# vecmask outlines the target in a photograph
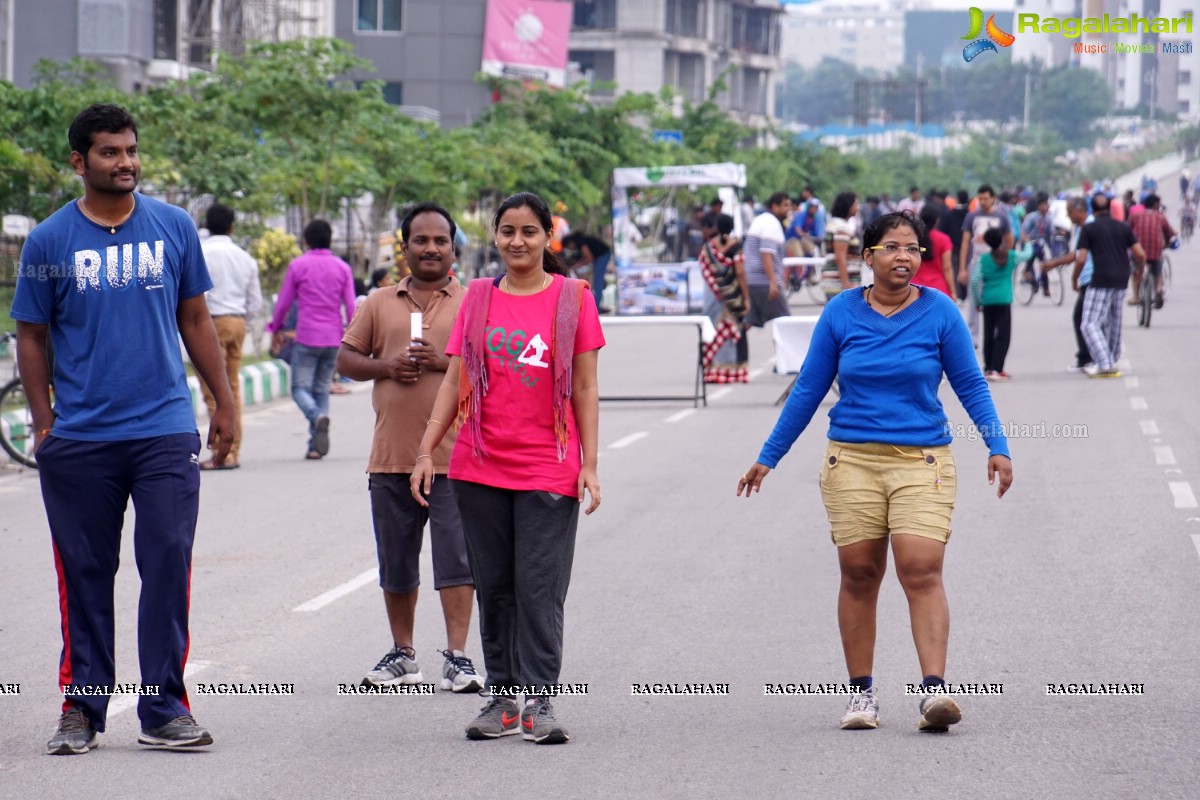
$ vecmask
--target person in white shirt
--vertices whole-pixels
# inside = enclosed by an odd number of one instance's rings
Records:
[[[791,200],[786,192],[777,192],[769,197],[766,203],[767,211],[755,218],[747,231],[742,253],[751,305],[745,320],[748,326],[761,327],[767,322],[775,318],[789,315],[786,297],[784,267],[783,263],[785,235],[782,223],[788,216],[791,210]]]
[[[239,454],[242,432],[242,409],[239,374],[247,323],[263,306],[257,261],[230,238],[236,213],[224,205],[214,204],[207,210],[206,225],[210,235],[202,240],[201,247],[214,287],[205,294],[208,308],[216,328],[235,402],[236,422],[233,444],[225,461],[219,465],[210,460],[201,464],[201,470],[234,469],[240,467]],[[215,408],[215,399],[209,387],[201,377],[200,386],[211,418]]]
[[[896,210],[901,212],[910,211],[914,216],[919,215],[921,209],[925,204],[925,199],[921,197],[920,189],[916,185],[910,188],[909,196],[899,201],[896,205]]]

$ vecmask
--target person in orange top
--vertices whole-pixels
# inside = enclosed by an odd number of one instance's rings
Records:
[[[560,255],[563,250],[563,238],[572,231],[566,218],[562,216],[568,209],[567,205],[561,201],[556,201],[555,206],[555,214],[552,215],[552,233],[549,245],[550,250],[554,253]]]

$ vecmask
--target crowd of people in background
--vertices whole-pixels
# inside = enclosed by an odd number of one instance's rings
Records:
[[[861,234],[871,222],[893,212],[904,213],[920,220],[923,238],[920,265],[911,282],[944,293],[963,308],[988,380],[1010,380],[1003,363],[1012,337],[1011,307],[1014,283],[1049,296],[1052,270],[1072,268],[1081,226],[1092,222],[1093,197],[1104,196],[1109,218],[1130,226],[1146,254],[1145,262],[1158,281],[1155,306],[1163,305],[1160,262],[1177,235],[1155,181],[1144,179],[1138,189],[1119,193],[1108,179],[1084,185],[1084,193],[1073,198],[1021,186],[998,190],[984,183],[973,192],[913,186],[897,201],[887,193],[862,197],[846,190],[823,202],[813,185],[803,185],[798,193],[777,192],[761,202],[751,195],[727,213],[720,195],[690,207],[689,213],[666,213],[667,258],[698,262],[706,290],[703,306],[718,332],[702,358],[707,383],[737,383],[749,381],[747,330],[788,314],[788,295],[805,281],[818,285],[825,301],[848,289],[871,284],[873,277],[863,258]],[[612,293],[614,252],[608,227],[572,226],[565,203],[552,203],[549,249],[561,258],[570,275],[588,281],[599,314],[612,313],[618,300]],[[378,267],[355,287],[359,303],[382,286],[394,285],[410,274],[402,247],[391,266]],[[1080,271],[1075,317],[1078,356],[1072,369],[1096,371],[1082,333],[1083,299],[1093,273],[1091,258]],[[1200,183],[1185,170],[1180,179],[1179,233],[1186,237],[1194,230]],[[460,228],[456,230],[450,275],[462,280],[481,269],[459,264],[469,240]],[[326,446],[327,423],[317,412],[310,459]],[[1125,303],[1137,304],[1142,269],[1134,262]],[[987,232],[995,229],[1002,238],[1000,249],[988,243]],[[329,387],[332,394],[345,391],[336,372]],[[1074,201],[1082,201],[1083,221],[1071,207]],[[295,327],[294,319],[281,325],[288,332]],[[237,465],[236,446],[227,468]],[[802,258],[805,266],[787,266]]]

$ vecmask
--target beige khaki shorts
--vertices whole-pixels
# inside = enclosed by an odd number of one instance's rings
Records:
[[[832,540],[839,547],[870,539],[884,538],[891,534],[912,534],[947,543],[951,531],[951,518],[956,496],[956,469],[949,446],[919,447],[870,443],[864,444],[829,441],[819,478],[822,496],[830,523]]]

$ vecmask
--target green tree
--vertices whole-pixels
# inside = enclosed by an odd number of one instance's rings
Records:
[[[854,155],[847,156],[832,148],[826,148],[814,143],[789,140],[772,150],[761,148],[748,149],[737,155],[747,166],[747,193],[763,200],[775,191],[786,191],[795,198],[805,185],[812,185],[818,197],[830,197],[857,184],[864,170],[862,160]]]
[[[274,192],[299,209],[304,219],[326,214],[344,197],[356,196],[365,189],[366,173],[347,146],[347,127],[360,117],[361,107],[379,93],[374,86],[359,87],[341,76],[370,69],[370,63],[354,55],[350,43],[328,38],[251,44],[243,57],[220,56],[214,78],[234,88],[227,98],[236,118],[266,149],[265,167],[259,176],[263,189]]]
[[[1110,112],[1113,106],[1113,94],[1102,75],[1097,70],[1065,66],[1049,69],[1038,83],[1038,89],[1033,95],[1031,106],[1034,119],[1054,131],[1071,145],[1085,144],[1090,140],[1090,130],[1094,121]]]
[[[874,77],[875,73],[869,71],[860,73],[852,64],[826,56],[816,67],[806,68],[793,64],[787,66],[776,90],[776,115],[784,122],[793,122],[813,126],[819,126],[838,121],[848,121],[851,115],[854,83],[857,79]]]
[[[1180,150],[1184,153],[1185,159],[1190,160],[1195,158],[1200,150],[1200,126],[1193,125],[1179,129],[1176,133],[1175,138]]]
[[[256,138],[252,124],[237,110],[236,87],[214,75],[201,72],[184,81],[152,88],[136,99],[137,116],[144,129],[144,177],[178,203],[195,196],[211,195],[244,211],[269,214],[278,206],[279,197],[263,190],[262,179],[275,158]]]
[[[65,63],[42,61],[37,64],[34,86],[24,91],[7,84],[0,94],[0,118],[6,138],[12,145],[8,148],[10,164],[5,173],[6,206],[38,219],[44,218],[58,208],[64,199],[77,196],[80,184],[71,166],[67,131],[74,116],[89,105],[98,102],[123,103],[129,101],[108,79],[101,65],[81,59],[74,59]]]
[[[640,162],[650,153],[662,158],[664,148],[652,146],[644,119],[658,110],[658,103],[652,95],[628,94],[617,97],[610,105],[599,105],[590,101],[582,85],[555,91],[525,86],[516,82],[488,80],[501,93],[502,101],[492,106],[473,126],[485,145],[481,173],[475,172],[475,188],[479,194],[504,194],[523,189],[537,192],[552,204],[560,200],[572,210],[572,218],[593,231],[607,218],[606,201],[613,168]]]

